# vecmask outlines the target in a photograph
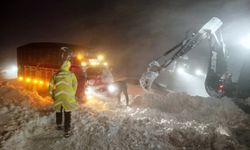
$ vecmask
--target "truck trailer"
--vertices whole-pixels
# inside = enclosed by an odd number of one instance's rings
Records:
[[[71,44],[63,43],[57,43],[41,42],[39,43],[31,43],[21,46],[17,48],[17,54],[18,76],[18,80],[23,83],[26,87],[30,89],[35,90],[41,93],[48,93],[48,88],[50,79],[54,74],[58,72],[61,65],[65,59],[70,56],[72,64],[70,70],[75,73],[78,81],[77,96],[79,99],[83,99],[85,91],[85,86],[89,79],[93,82],[93,86],[101,84],[107,85],[109,81],[112,82],[113,78],[107,63],[102,55],[98,55],[97,53],[92,50],[84,48],[81,46]]]

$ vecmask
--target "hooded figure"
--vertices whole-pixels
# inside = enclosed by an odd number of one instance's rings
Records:
[[[55,74],[50,81],[49,87],[49,91],[51,96],[54,100],[54,108],[56,112],[56,119],[57,129],[62,129],[62,114],[64,109],[64,118],[65,116],[64,123],[65,137],[68,137],[69,135],[71,119],[71,111],[77,109],[78,107],[75,97],[76,92],[77,88],[77,80],[75,74],[69,71],[71,65],[70,61],[64,61],[58,73]]]

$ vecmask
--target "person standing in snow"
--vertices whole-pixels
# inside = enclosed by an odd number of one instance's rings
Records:
[[[64,62],[60,68],[59,72],[57,73],[51,78],[49,86],[49,92],[51,96],[54,100],[54,108],[56,112],[56,121],[57,129],[60,130],[62,129],[62,125],[63,111],[64,113],[64,130],[65,134],[64,135],[65,137],[69,137],[70,135],[71,121],[71,111],[75,110],[79,107],[76,101],[75,96],[77,88],[77,80],[75,74],[69,71],[71,65],[70,61],[66,60]]]
[[[121,99],[122,93],[124,94],[126,101],[126,106],[130,105],[129,104],[129,100],[127,88],[127,84],[126,80],[121,80],[117,81],[114,81],[116,82],[112,83],[118,87],[118,91],[117,96],[119,105],[121,103]]]

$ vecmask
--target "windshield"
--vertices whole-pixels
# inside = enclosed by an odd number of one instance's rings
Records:
[[[86,70],[87,76],[96,76],[102,74],[103,68],[97,67],[91,67]]]

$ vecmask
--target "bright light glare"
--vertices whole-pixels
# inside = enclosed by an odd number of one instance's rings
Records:
[[[87,95],[87,99],[89,100],[93,99],[93,96],[91,95]]]
[[[39,82],[40,85],[43,85],[44,83],[41,79]]]
[[[38,82],[35,78],[33,81],[34,84],[37,84]]]
[[[81,62],[81,65],[85,67],[86,65],[87,67],[87,63],[85,62]]]
[[[104,66],[108,66],[108,63],[106,62],[103,63]]]
[[[26,82],[30,82],[32,80],[30,78],[26,78]]]
[[[195,75],[199,76],[203,75],[202,71],[198,69],[195,71]]]
[[[7,79],[12,79],[17,78],[17,73],[18,69],[17,66],[13,65],[12,65],[8,67],[5,67],[7,68],[0,71],[6,73],[2,76]]]
[[[18,79],[21,81],[23,81],[23,77],[21,75]]]
[[[82,60],[83,56],[80,54],[78,54],[77,57],[78,60]]]
[[[91,95],[95,92],[94,91],[93,87],[87,87],[85,91],[85,94],[87,95]]]
[[[91,65],[95,66],[99,64],[98,62],[91,62]]]
[[[94,66],[99,65],[99,61],[95,59],[90,59],[89,61],[92,66]]]
[[[179,74],[184,74],[185,73],[185,69],[181,67],[179,67],[178,66],[177,71]]]
[[[241,45],[248,49],[250,49],[250,34],[248,34],[248,35],[242,38],[241,37],[240,43]]]
[[[98,55],[98,57],[97,57],[99,61],[100,61],[104,60],[104,56],[102,55]]]
[[[15,72],[17,72],[18,69],[17,66],[11,66],[10,71]]]
[[[113,85],[115,84],[111,84],[109,85],[108,86],[108,91],[112,93],[116,92],[118,90],[117,86]]]

